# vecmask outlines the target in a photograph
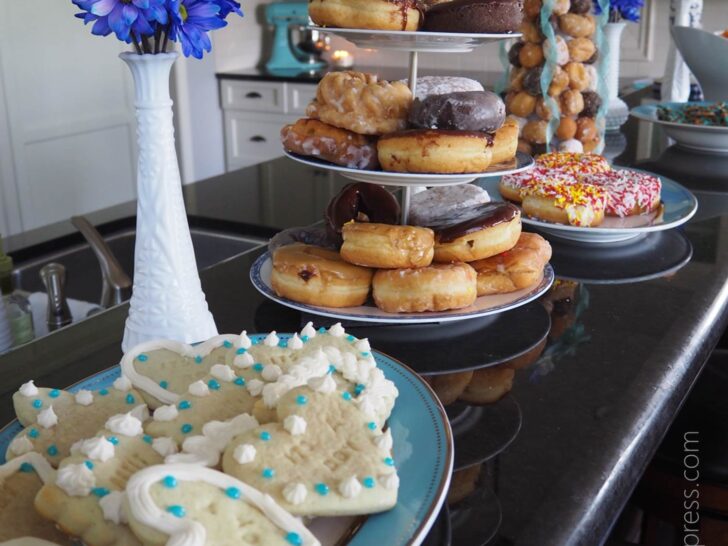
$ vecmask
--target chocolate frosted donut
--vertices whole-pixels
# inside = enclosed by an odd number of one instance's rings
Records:
[[[458,92],[445,95],[432,95],[422,100],[415,100],[409,113],[409,123],[415,128],[492,132],[501,127],[505,119],[505,106],[502,100],[494,93],[487,91],[476,91],[472,92]]]
[[[353,183],[345,186],[330,202],[325,212],[326,227],[329,235],[340,243],[342,226],[349,221],[367,222],[387,224],[395,224],[399,221],[400,208],[396,198],[387,190],[374,184],[362,183]]]
[[[583,91],[582,96],[584,104],[584,107],[580,114],[581,116],[592,117],[596,117],[598,111],[602,104],[602,101],[598,93],[591,91]]]
[[[510,222],[519,216],[519,210],[513,204],[501,201],[496,201],[478,205],[469,209],[461,210],[432,219],[429,226],[435,233],[437,243],[449,243],[465,235],[498,225],[498,224]]]
[[[509,33],[517,30],[522,20],[522,0],[455,0],[454,1],[436,5],[426,13],[424,31],[463,33]]]

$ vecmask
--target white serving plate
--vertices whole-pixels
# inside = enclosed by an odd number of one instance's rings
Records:
[[[696,213],[698,205],[697,200],[691,192],[673,180],[653,173],[648,173],[660,177],[662,184],[662,206],[654,213],[625,218],[607,217],[599,227],[583,227],[551,223],[524,215],[522,217],[523,224],[535,227],[553,236],[583,243],[614,243],[628,240],[646,234],[675,228],[687,222]],[[482,185],[489,193],[492,199],[502,199],[498,188],[499,180],[488,180]]]
[[[284,151],[285,155],[291,159],[303,164],[336,172],[347,178],[358,181],[390,186],[443,186],[464,184],[480,178],[491,177],[497,177],[507,174],[511,174],[530,169],[534,164],[533,158],[519,151],[513,161],[492,165],[486,172],[480,173],[456,174],[435,174],[405,173],[356,169],[339,166],[328,162]]]
[[[521,33],[497,34],[477,34],[410,31],[395,31],[360,29],[334,28],[311,25],[309,29],[338,35],[360,48],[402,51],[410,51],[441,53],[460,53],[469,52],[476,48],[493,42],[520,37]]]
[[[277,295],[271,285],[272,262],[270,253],[266,252],[255,261],[250,270],[250,278],[254,287],[266,297],[288,307],[307,313],[343,320],[377,323],[404,324],[420,324],[456,321],[492,315],[510,310],[523,305],[539,297],[549,289],[554,279],[554,270],[548,263],[544,270],[544,275],[540,283],[532,287],[508,294],[503,294],[479,297],[473,305],[466,308],[441,312],[403,313],[389,313],[378,308],[372,304],[366,304],[358,307],[330,308],[299,303]]]
[[[695,125],[671,122],[660,120],[657,115],[658,107],[680,107],[686,103],[662,103],[638,106],[629,112],[635,118],[656,124],[661,127],[668,136],[674,140],[678,146],[692,150],[711,153],[728,154],[728,127]],[[695,105],[705,105],[710,103],[702,102]]]

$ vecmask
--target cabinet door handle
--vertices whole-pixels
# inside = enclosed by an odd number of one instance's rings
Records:
[[[246,93],[245,97],[249,99],[257,99],[262,98],[262,96],[259,92],[253,91]]]
[[[266,142],[266,138],[260,135],[255,135],[256,136],[252,136],[250,139],[251,142]]]

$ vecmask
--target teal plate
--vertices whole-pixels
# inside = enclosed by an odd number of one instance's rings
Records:
[[[411,369],[389,356],[373,351],[376,362],[389,380],[393,381],[400,393],[388,422],[392,432],[394,457],[400,479],[400,486],[397,505],[391,510],[362,519],[361,524],[352,527],[347,544],[351,546],[369,546],[377,544],[392,546],[417,545],[423,540],[438,515],[447,493],[453,465],[453,441],[451,429],[443,407],[430,387]],[[114,380],[120,376],[120,366],[114,366],[77,383],[67,390],[74,392],[82,389],[95,390],[111,387]],[[24,428],[15,419],[0,431],[0,463],[4,463],[7,448],[13,437]],[[250,335],[254,342],[263,341],[265,334]],[[278,334],[281,339],[288,339],[291,334]]]

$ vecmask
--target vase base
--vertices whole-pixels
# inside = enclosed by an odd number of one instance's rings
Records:
[[[205,341],[219,334],[213,318],[210,311],[200,314],[200,320],[193,324],[188,324],[183,327],[169,328],[160,328],[160,325],[155,323],[146,325],[130,324],[131,319],[127,318],[121,350],[125,353],[139,344],[153,340],[166,339],[191,344]]]
[[[605,117],[606,131],[618,131],[623,124],[629,119],[629,108],[623,100],[619,98],[611,99],[608,105],[608,109]]]

